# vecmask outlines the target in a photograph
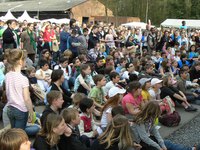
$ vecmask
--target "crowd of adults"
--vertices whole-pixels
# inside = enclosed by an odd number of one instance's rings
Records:
[[[198,111],[192,104],[200,105],[200,64],[199,60],[200,56],[200,32],[195,29],[188,29],[184,20],[178,29],[173,28],[160,30],[147,24],[146,29],[127,27],[121,26],[117,27],[112,23],[107,24],[102,22],[98,22],[94,24],[89,24],[83,23],[82,26],[77,26],[75,19],[71,19],[69,24],[57,24],[48,22],[40,23],[28,23],[26,20],[21,23],[14,20],[9,20],[6,22],[0,22],[0,49],[1,53],[0,66],[0,85],[2,88],[1,100],[3,121],[5,127],[20,128],[15,130],[12,129],[4,130],[0,137],[0,149],[12,150],[6,142],[6,140],[12,140],[19,145],[15,150],[22,150],[21,146],[27,149],[31,149],[26,133],[30,136],[36,136],[33,146],[36,150],[77,150],[82,149],[87,150],[91,149],[102,150],[106,149],[113,150],[137,149],[150,150],[158,149],[159,150],[191,150],[200,148],[198,147],[188,147],[163,140],[159,133],[156,121],[162,113],[162,100],[168,96],[178,105],[182,105],[183,109],[188,112]],[[34,105],[45,104],[46,106],[41,116],[34,109]],[[21,135],[22,139],[18,142],[13,135]],[[44,93],[44,97],[38,97],[36,89],[41,93]]]

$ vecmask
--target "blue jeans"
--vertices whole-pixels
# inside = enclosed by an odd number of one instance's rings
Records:
[[[70,88],[70,86],[74,85],[75,80],[74,77],[71,77],[69,80],[65,79],[62,85],[64,89],[70,91],[71,86]]]
[[[28,136],[34,136],[39,132],[40,128],[38,125],[29,125],[31,126],[26,126],[25,131],[26,132]]]
[[[28,112],[23,112],[16,108],[11,106],[8,106],[7,110],[7,114],[10,121],[11,127],[12,128],[20,128],[24,130],[26,126],[28,119]]]
[[[179,144],[175,144],[168,140],[164,140],[165,145],[167,149],[168,150],[192,150],[192,147],[187,147],[183,145]]]

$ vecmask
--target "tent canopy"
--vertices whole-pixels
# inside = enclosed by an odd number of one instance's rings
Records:
[[[41,22],[38,20],[30,17],[26,10],[25,10],[23,14],[21,15],[23,16],[18,17],[18,21],[23,22],[24,20],[28,20],[26,21],[30,23],[37,22]]]
[[[200,28],[200,20],[196,20],[182,19],[166,19],[165,21],[161,23],[161,26],[164,27],[171,27],[180,28],[181,24],[182,26],[182,21],[185,21],[186,22],[186,26],[189,28]]]
[[[129,27],[136,27],[137,28],[138,27],[142,29],[146,29],[146,26],[147,24],[143,22],[132,22],[128,23],[122,24],[122,26]]]
[[[47,19],[40,21],[43,22],[47,22],[48,21],[52,23],[62,24],[63,23],[69,24],[70,20],[70,19],[65,18],[61,19],[50,18],[52,19]]]
[[[5,16],[2,16],[0,19],[4,21],[11,20],[11,19],[16,20],[16,19],[13,15],[9,9]]]

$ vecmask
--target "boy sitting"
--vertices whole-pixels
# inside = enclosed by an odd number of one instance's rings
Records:
[[[49,106],[48,104],[42,114],[41,119],[40,117],[41,125],[43,126],[45,125],[46,119],[48,115],[48,114],[52,113],[57,114],[59,114],[59,109],[63,108],[62,107],[63,101],[64,103],[63,97],[61,92],[59,91],[51,90],[53,91],[50,91],[47,95],[47,100],[49,104]]]
[[[60,140],[58,144],[59,150],[64,150],[68,149],[75,150],[89,150],[91,149],[87,147],[88,145],[89,147],[90,143],[86,136],[80,136],[80,132],[79,131],[78,126],[80,123],[80,118],[78,110],[74,108],[67,108],[62,111],[62,115],[65,121],[65,122],[72,131],[72,132],[71,136],[67,137],[64,135],[62,135]],[[87,143],[87,146],[86,145]]]

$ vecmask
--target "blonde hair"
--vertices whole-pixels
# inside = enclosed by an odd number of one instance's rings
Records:
[[[25,141],[29,141],[28,137],[24,130],[20,129],[18,129],[12,128],[14,129],[9,129],[5,131],[0,134],[0,150],[19,150],[22,143],[27,142]]]
[[[119,148],[121,150],[123,150],[133,146],[133,137],[131,133],[132,133],[129,125],[128,119],[124,116],[117,114],[109,124],[106,129],[104,133],[98,138],[100,142],[100,144],[105,144],[107,145],[106,149],[108,149],[113,143],[118,142]]]
[[[46,123],[39,133],[37,134],[45,137],[46,137],[47,143],[51,146],[53,146],[57,144],[60,138],[61,137],[52,130],[57,127],[58,127],[61,122],[62,122],[63,118],[62,116],[55,114],[52,113],[48,115],[47,118]]]
[[[64,108],[61,114],[63,117],[65,121],[65,123],[70,124],[71,121],[76,119],[77,115],[77,113],[79,113],[77,109],[73,108],[66,108],[65,110]]]
[[[18,65],[20,60],[25,61],[25,60],[27,56],[27,54],[26,50],[14,49],[6,49],[5,52],[5,56],[7,60],[8,63],[13,70],[17,65]]]
[[[34,72],[36,70],[35,67],[31,66],[27,68],[26,71],[29,76],[33,70]]]
[[[78,106],[81,100],[86,97],[86,95],[82,93],[75,93],[72,99],[73,104],[76,106]]]
[[[154,123],[155,119],[159,117],[161,113],[160,107],[158,102],[156,101],[151,101],[146,104],[145,105],[142,110],[142,111],[138,113],[135,119],[135,122],[138,124],[144,123],[149,120],[150,120],[151,118]]]
[[[71,50],[65,50],[63,53],[64,58],[66,56],[70,58],[71,58],[73,54]]]

